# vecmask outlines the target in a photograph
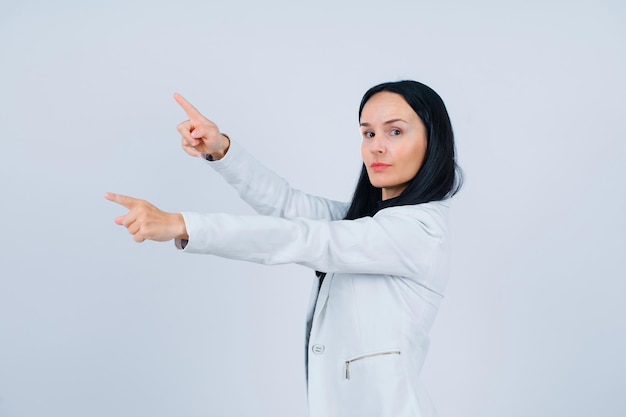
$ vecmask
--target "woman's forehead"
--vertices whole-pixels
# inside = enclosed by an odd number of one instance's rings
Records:
[[[401,95],[389,92],[381,92],[372,96],[365,104],[361,115],[360,124],[384,123],[393,120],[400,119],[408,122],[412,122],[420,118]]]

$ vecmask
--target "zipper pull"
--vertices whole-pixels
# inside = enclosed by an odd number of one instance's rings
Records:
[[[346,361],[345,364],[345,379],[348,380],[350,379],[350,374],[349,369],[350,361]]]

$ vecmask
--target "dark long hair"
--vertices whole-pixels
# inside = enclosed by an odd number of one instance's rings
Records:
[[[427,137],[427,148],[423,163],[416,175],[409,182],[406,189],[397,197],[382,201],[382,190],[371,184],[364,163],[350,206],[344,219],[351,220],[374,215],[378,211],[387,207],[417,204],[443,200],[451,197],[458,192],[462,185],[463,178],[461,169],[456,162],[453,130],[447,110],[441,97],[431,88],[417,81],[405,80],[396,82],[388,82],[373,87],[366,92],[361,101],[358,115],[360,120],[364,106],[371,97],[380,92],[389,92],[401,95],[420,118],[426,129]],[[316,270],[320,287],[326,273]]]
[[[349,208],[344,219],[350,220],[373,215],[381,209],[394,206],[411,205],[447,199],[457,193],[462,184],[462,173],[456,162],[455,155],[454,136],[449,116],[443,101],[439,95],[431,88],[419,82],[410,80],[394,82],[387,82],[373,87],[366,92],[361,101],[358,115],[360,120],[363,109],[365,105],[371,97],[380,92],[399,93],[420,118],[426,128],[427,138],[427,148],[423,164],[415,176],[408,184],[406,189],[397,197],[382,201],[382,190],[373,186],[370,181],[364,164]]]

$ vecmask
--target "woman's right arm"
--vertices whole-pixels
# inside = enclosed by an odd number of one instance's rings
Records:
[[[182,145],[185,152],[194,157],[205,156],[211,166],[230,184],[237,190],[242,199],[248,203],[260,214],[289,218],[302,217],[313,219],[338,220],[343,218],[349,204],[310,195],[293,188],[283,179],[258,161],[238,144],[231,142],[229,138],[221,133],[216,125],[205,117],[178,93],[174,97],[190,119],[178,125],[178,130],[182,137]]]
[[[299,217],[323,220],[336,220],[343,219],[348,207],[346,203],[331,200],[305,193],[291,187],[287,181],[261,163],[236,142],[231,142],[228,152],[222,159],[207,163],[217,172],[232,186],[236,189],[242,199],[255,209],[259,214],[282,217],[287,219]]]

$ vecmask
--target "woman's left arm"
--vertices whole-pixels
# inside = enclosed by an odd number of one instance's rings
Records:
[[[432,266],[447,258],[447,203],[440,202],[385,208],[374,216],[351,220],[330,221],[309,219],[300,217],[291,219],[269,216],[247,216],[217,213],[166,213],[146,201],[107,192],[106,198],[129,209],[128,213],[115,219],[116,224],[125,226],[137,242],[148,240],[165,241],[175,239],[177,247],[191,253],[201,253],[264,264],[278,264],[295,263],[307,266],[319,271],[334,273],[354,273],[396,275],[415,279],[434,291],[443,291],[439,282],[428,282]]]

